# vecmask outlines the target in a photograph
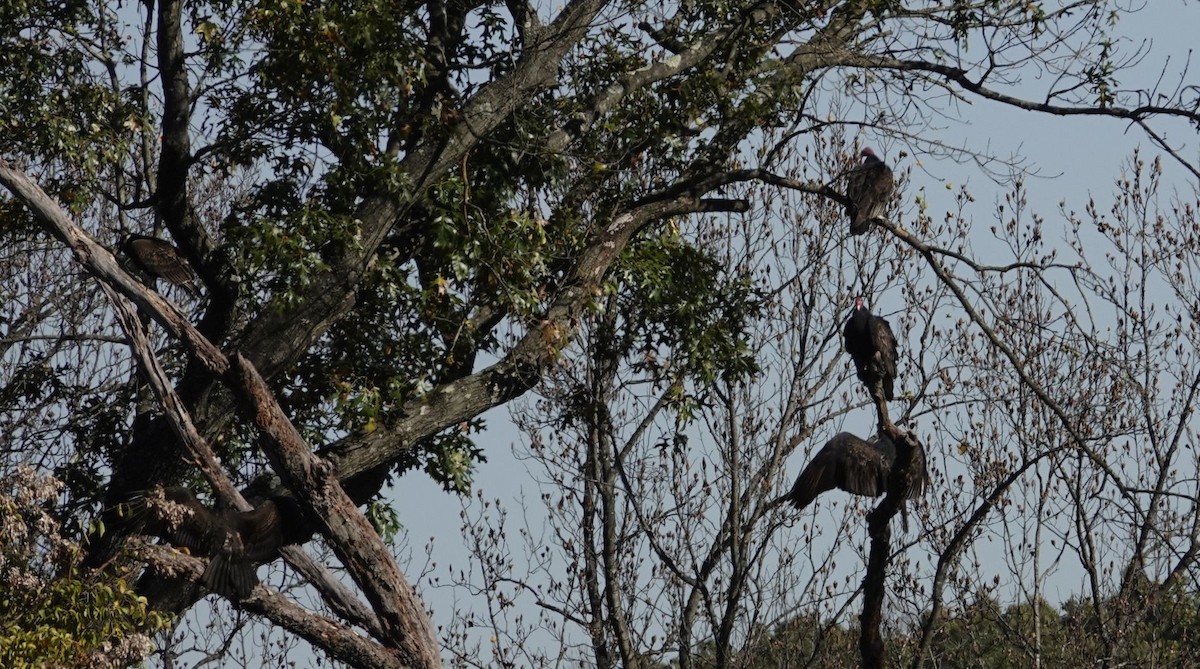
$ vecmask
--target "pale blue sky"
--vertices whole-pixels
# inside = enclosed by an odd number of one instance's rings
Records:
[[[943,141],[979,149],[987,145],[996,156],[1019,155],[1046,177],[1026,180],[1032,209],[1047,217],[1049,230],[1060,221],[1058,202],[1066,200],[1070,209],[1081,210],[1090,193],[1106,199],[1132,148],[1141,145],[1148,160],[1158,152],[1139,129],[1114,119],[1074,117],[1063,118],[1006,108],[999,104],[980,101],[961,109],[963,121],[937,133]],[[443,491],[420,471],[401,477],[388,495],[408,532],[408,544],[414,552],[410,578],[417,579],[416,567],[424,563],[423,547],[430,538],[434,539],[435,576],[444,576],[451,567],[465,568],[471,559],[459,534],[464,498]],[[1156,0],[1122,23],[1118,32],[1129,37],[1125,49],[1146,38],[1155,42],[1137,77],[1124,75],[1121,82],[1133,88],[1147,85],[1141,80],[1156,77],[1167,53],[1173,54],[1171,69],[1176,71],[1195,41],[1195,28],[1200,25],[1200,5],[1182,0]],[[531,501],[524,518],[511,517],[509,521],[539,523],[544,517],[536,503],[540,492],[525,465],[514,457],[513,446],[521,440],[503,407],[484,414],[489,430],[476,440],[485,450],[489,461],[477,467],[476,486],[484,497],[501,499],[515,511],[522,497]],[[957,186],[967,181],[977,198],[972,210],[977,227],[990,225],[995,203],[1003,193],[974,168],[918,155],[906,158],[897,168],[920,160],[923,169],[914,172],[911,190],[924,186],[935,213],[948,207],[947,181]],[[418,584],[437,625],[445,624],[454,610],[473,604],[465,594]],[[1185,156],[1200,164],[1200,146],[1194,130],[1181,123],[1167,126],[1170,139],[1185,146]],[[1168,161],[1166,181],[1188,195],[1197,186],[1193,177]],[[804,465],[803,447],[786,464],[789,475],[796,475]],[[892,161],[902,147],[892,142],[867,142],[884,148]],[[977,255],[987,254],[986,237],[972,236],[972,244]],[[844,501],[840,496],[823,503],[839,512]],[[1063,583],[1063,596],[1073,591],[1077,583]],[[1036,90],[1042,82],[1031,80],[1022,84]],[[298,656],[293,659],[303,665],[308,658]],[[911,204],[912,192],[902,194]],[[473,512],[478,502],[468,501]],[[473,602],[482,611],[479,599]]]
[[[975,148],[989,146],[995,155],[1019,155],[1045,176],[1026,180],[1032,209],[1047,217],[1047,234],[1051,236],[1056,225],[1066,226],[1058,212],[1060,201],[1065,200],[1069,209],[1081,210],[1089,195],[1107,200],[1124,162],[1138,145],[1148,160],[1159,153],[1140,129],[1113,118],[1057,117],[1012,109],[982,100],[961,109],[964,124],[952,125],[938,135],[950,144],[962,143]],[[431,537],[435,538],[435,559],[441,566],[460,565],[469,559],[458,534],[462,499],[444,492],[419,472],[401,478],[390,495],[410,533],[410,542],[419,549]],[[1123,21],[1118,31],[1129,38],[1122,46],[1127,49],[1144,39],[1153,39],[1153,47],[1138,71],[1138,76],[1122,75],[1121,82],[1130,87],[1146,87],[1144,77],[1156,77],[1168,53],[1172,54],[1171,70],[1176,71],[1195,41],[1195,28],[1200,25],[1200,7],[1196,3],[1156,0],[1135,16]],[[486,498],[501,498],[515,507],[520,496],[536,501],[539,491],[522,463],[514,459],[511,446],[520,439],[503,408],[487,413],[488,433],[477,441],[485,447],[489,461],[477,469],[476,486]],[[906,161],[920,159],[925,172],[914,171],[912,187],[925,186],[935,213],[949,206],[944,182],[958,185],[967,181],[977,198],[972,210],[976,225],[986,228],[1002,192],[974,168],[912,155]],[[435,611],[435,622],[446,623],[450,611],[468,602],[445,591],[425,589],[425,603]],[[1183,147],[1185,157],[1200,164],[1200,147],[1194,130],[1181,123],[1167,125],[1169,139]],[[1166,162],[1166,181],[1185,195],[1192,194],[1196,181],[1175,163]],[[792,475],[802,469],[804,455],[801,448],[786,466]],[[987,238],[976,236],[971,241],[977,255],[987,255]],[[1062,583],[1058,600],[1075,590],[1078,583]],[[1033,80],[1022,84],[1038,89],[1042,82]],[[891,144],[888,153],[895,154],[899,147]],[[537,520],[536,509],[526,520]],[[1192,76],[1190,82],[1200,82],[1200,77]]]

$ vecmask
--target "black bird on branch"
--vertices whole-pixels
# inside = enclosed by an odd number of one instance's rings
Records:
[[[785,499],[798,509],[803,509],[813,502],[818,495],[829,490],[838,489],[859,495],[877,497],[888,491],[888,481],[896,456],[895,444],[886,436],[881,433],[868,442],[848,432],[842,432],[830,439],[800,474]],[[920,496],[929,480],[924,450],[918,445],[904,491],[904,499],[914,499]]]
[[[200,291],[195,282],[195,275],[191,267],[179,251],[170,242],[154,237],[134,234],[127,237],[120,246],[123,254],[139,269],[155,279],[164,279],[171,283],[182,287],[195,297],[200,297]]]
[[[869,394],[874,398],[879,386],[885,400],[894,400],[894,381],[897,374],[897,346],[895,337],[887,321],[870,313],[862,298],[858,297],[843,330],[845,348],[854,361],[858,377],[866,386]]]
[[[850,220],[850,231],[852,235],[860,235],[866,233],[875,220],[886,220],[885,214],[888,203],[895,190],[893,171],[869,148],[864,148],[860,154],[863,159],[860,165],[849,171],[846,177],[846,213]]]
[[[203,575],[203,582],[209,590],[236,600],[245,599],[258,583],[255,564],[273,559],[281,547],[302,544],[313,535],[298,501],[288,496],[273,496],[251,511],[241,512],[229,509],[220,511],[209,510],[184,486],[154,488],[128,505],[131,529],[135,532],[158,537],[172,544],[211,558]]]

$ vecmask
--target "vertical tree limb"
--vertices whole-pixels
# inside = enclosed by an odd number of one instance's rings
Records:
[[[883,603],[886,592],[886,578],[888,563],[892,552],[890,523],[906,502],[914,472],[913,464],[917,457],[922,456],[923,448],[913,433],[901,431],[890,421],[880,382],[871,392],[879,418],[879,430],[893,442],[895,449],[895,458],[888,476],[887,496],[867,516],[869,537],[871,541],[866,572],[863,583],[863,611],[860,617],[860,633],[859,646],[863,669],[881,669],[884,665],[885,650],[881,632]]]

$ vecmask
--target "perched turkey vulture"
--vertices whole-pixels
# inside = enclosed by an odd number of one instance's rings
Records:
[[[897,351],[896,340],[886,319],[872,315],[865,306],[862,298],[858,297],[843,330],[845,347],[855,363],[858,378],[866,385],[869,394],[874,398],[876,383],[881,384],[884,398],[889,401],[894,399],[894,382],[897,372]]]
[[[195,297],[200,297],[200,292],[195,282],[195,276],[191,267],[175,247],[167,241],[154,237],[134,234],[127,237],[121,245],[122,252],[140,269],[154,278],[161,278],[182,287]]]
[[[295,499],[285,496],[273,496],[251,511],[241,512],[232,510],[214,511],[207,508],[185,486],[157,487],[130,505],[134,531],[159,537],[171,543],[211,558],[203,576],[204,583],[209,590],[237,600],[246,598],[258,582],[255,564],[275,558],[280,547],[304,543],[312,534]]]
[[[846,178],[846,196],[849,201],[845,211],[850,220],[850,231],[852,235],[861,235],[868,231],[873,220],[885,219],[886,208],[895,188],[892,170],[869,148],[864,148],[861,153],[863,159],[861,164],[850,171]]]
[[[858,495],[877,497],[887,492],[888,480],[895,457],[895,445],[884,435],[880,434],[870,441],[866,441],[847,431],[834,436],[813,458],[796,480],[786,500],[798,509],[806,508],[819,494],[836,488]],[[921,495],[928,480],[924,448],[919,448],[915,454],[905,498],[913,499]]]

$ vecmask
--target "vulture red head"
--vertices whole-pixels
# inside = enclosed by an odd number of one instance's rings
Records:
[[[885,400],[894,400],[894,381],[897,374],[897,344],[889,323],[883,318],[873,315],[866,307],[862,297],[856,297],[852,312],[845,324],[843,332],[845,348],[854,362],[858,378],[863,382],[869,395],[874,397],[878,386]]]

